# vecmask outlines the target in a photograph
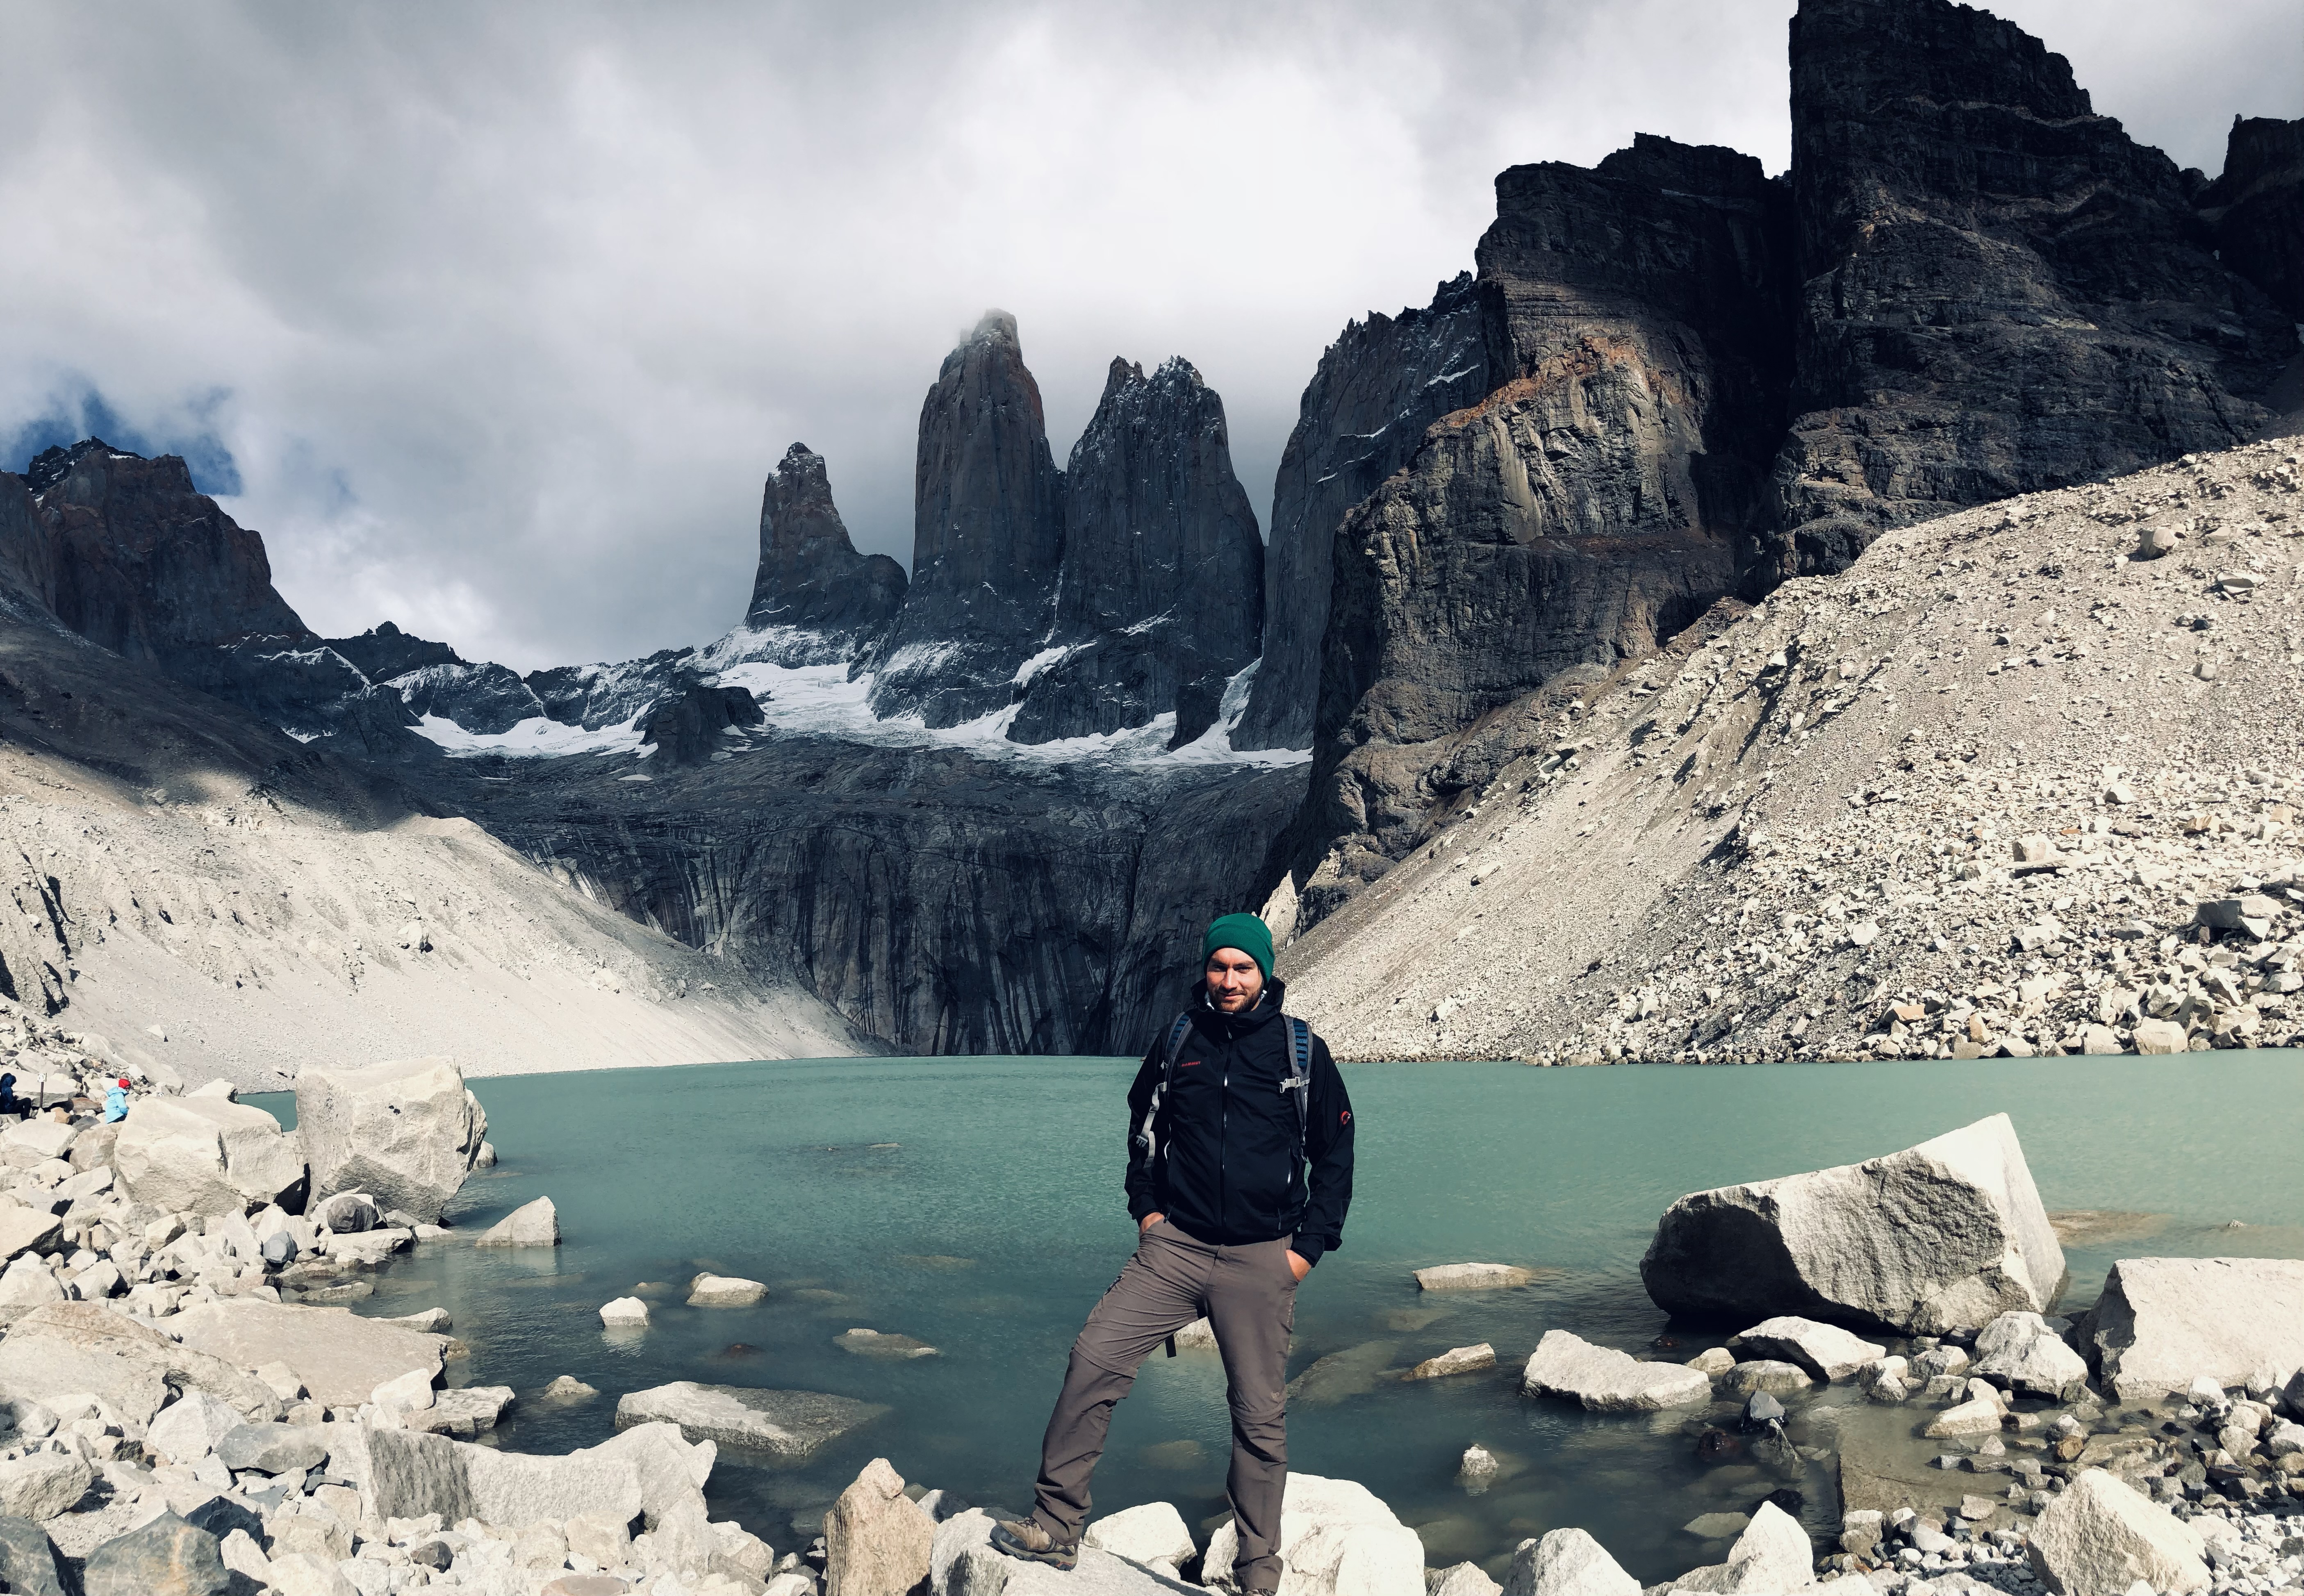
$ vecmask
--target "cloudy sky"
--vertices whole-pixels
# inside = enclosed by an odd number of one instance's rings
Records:
[[[265,534],[282,591],[324,633],[386,620],[520,667],[628,655],[724,631],[748,597],[762,477],[794,438],[820,450],[859,546],[910,560],[912,447],[919,399],[951,342],[989,305],[1016,313],[1060,460],[1089,414],[1108,359],[1190,358],[1228,401],[1238,470],[1261,513],[1303,382],[1347,318],[1427,300],[1436,282],[1468,266],[1501,166],[1541,158],[1589,164],[1643,130],[1787,161],[1783,0],[1454,0],[1444,5],[1202,3],[859,4],[0,4],[0,468],[81,430],[187,455],[238,519]],[[2215,172],[2231,114],[2304,114],[2299,0],[2004,0],[1997,8],[2067,54],[2098,106],[2184,163]]]

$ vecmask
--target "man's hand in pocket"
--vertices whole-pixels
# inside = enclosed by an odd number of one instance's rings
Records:
[[[1288,1265],[1295,1279],[1300,1282],[1308,1275],[1312,1265],[1292,1248],[1286,1251],[1285,1256]]]

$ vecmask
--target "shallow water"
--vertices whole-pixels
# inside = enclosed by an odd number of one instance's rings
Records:
[[[1724,1555],[1678,1528],[1701,1512],[1746,1511],[1783,1482],[1745,1464],[1701,1465],[1677,1414],[1608,1418],[1517,1395],[1516,1368],[1548,1328],[1638,1351],[1666,1328],[1639,1288],[1636,1264],[1662,1209],[1686,1191],[1876,1156],[2003,1110],[2012,1115],[2047,1207],[2141,1214],[2069,1249],[2071,1306],[2091,1301],[2112,1259],[2145,1254],[2304,1255],[2304,1054],[2291,1051],[2181,1057],[1560,1070],[1484,1063],[1347,1066],[1359,1127],[1356,1195],[1343,1246],[1300,1289],[1291,1375],[1341,1353],[1290,1406],[1291,1465],[1363,1481],[1422,1533],[1433,1565],[1471,1558],[1499,1572],[1517,1540],[1568,1524],[1588,1528],[1644,1583]],[[724,1449],[712,1503],[786,1550],[814,1534],[823,1507],[868,1459],[885,1454],[905,1477],[991,1506],[1027,1506],[1040,1431],[1073,1333],[1133,1244],[1120,1188],[1128,1060],[803,1060],[479,1080],[501,1164],[470,1182],[451,1213],[466,1236],[539,1194],[556,1203],[566,1243],[554,1254],[499,1253],[436,1242],[393,1265],[359,1311],[386,1315],[445,1306],[472,1356],[450,1367],[456,1383],[510,1384],[523,1395],[494,1438],[512,1450],[556,1451],[606,1438],[618,1393],[676,1379],[832,1391],[890,1405],[890,1413],[793,1468],[768,1468]],[[1097,1483],[1099,1511],[1167,1499],[1201,1527],[1221,1516],[1227,1429],[1216,1357],[1153,1358],[1117,1415]],[[1468,1259],[1546,1266],[1559,1275],[1518,1291],[1419,1295],[1410,1270]],[[1828,1445],[1835,1421],[1916,1434],[1924,1410],[1849,1408],[1837,1389],[1795,1407],[1794,1439]],[[1384,1372],[1481,1339],[1495,1343],[1502,1365],[1490,1373],[1401,1385]],[[769,1281],[769,1297],[745,1310],[686,1308],[685,1280],[702,1269]],[[903,1363],[859,1358],[833,1341],[852,1325],[920,1337],[940,1355]],[[654,1322],[645,1332],[604,1332],[596,1308],[647,1281]],[[1504,1474],[1477,1497],[1455,1482],[1457,1458],[1475,1440],[1504,1459]],[[1838,1525],[1829,1471],[1813,1465],[1799,1481],[1813,1526]],[[599,1399],[558,1409],[526,1398],[563,1372],[601,1388]],[[1672,1355],[1690,1358],[1714,1338],[1692,1334]]]

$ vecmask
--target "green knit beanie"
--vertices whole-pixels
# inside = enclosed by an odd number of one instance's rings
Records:
[[[1220,917],[1210,924],[1203,939],[1202,958],[1203,963],[1220,948],[1233,948],[1252,957],[1267,981],[1273,973],[1274,950],[1270,929],[1259,916],[1246,913],[1234,913]]]

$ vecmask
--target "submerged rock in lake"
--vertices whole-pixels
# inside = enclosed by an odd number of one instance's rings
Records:
[[[731,1307],[750,1305],[761,1300],[767,1293],[766,1283],[739,1277],[727,1277],[703,1271],[691,1279],[687,1304],[690,1306]]]
[[[1391,1366],[1398,1344],[1389,1341],[1372,1341],[1322,1356],[1286,1384],[1285,1394],[1289,1401],[1315,1405],[1329,1404],[1371,1392]]]
[[[1412,1381],[1426,1380],[1495,1368],[1498,1359],[1491,1344],[1484,1343],[1454,1348],[1417,1364],[1408,1372],[1406,1378]]]
[[[2045,1313],[2067,1279],[2063,1257],[2007,1116],[1997,1114],[1909,1149],[1857,1164],[1693,1194],[1672,1204],[1639,1267],[1650,1297],[1668,1313],[1700,1319],[1750,1320],[1794,1313],[1861,1328],[1927,1334],[1984,1323],[2008,1309]]]
[[[913,1359],[937,1355],[937,1348],[914,1338],[863,1328],[851,1328],[834,1339],[846,1352],[863,1356],[893,1359]]]
[[[794,1458],[805,1457],[826,1442],[887,1412],[886,1406],[821,1393],[677,1381],[623,1396],[614,1414],[618,1429],[654,1422],[672,1423],[690,1440],[708,1440]]]
[[[1542,1271],[1518,1266],[1485,1262],[1461,1262],[1419,1269],[1413,1273],[1420,1289],[1427,1291],[1509,1288],[1528,1285],[1542,1278]]]

